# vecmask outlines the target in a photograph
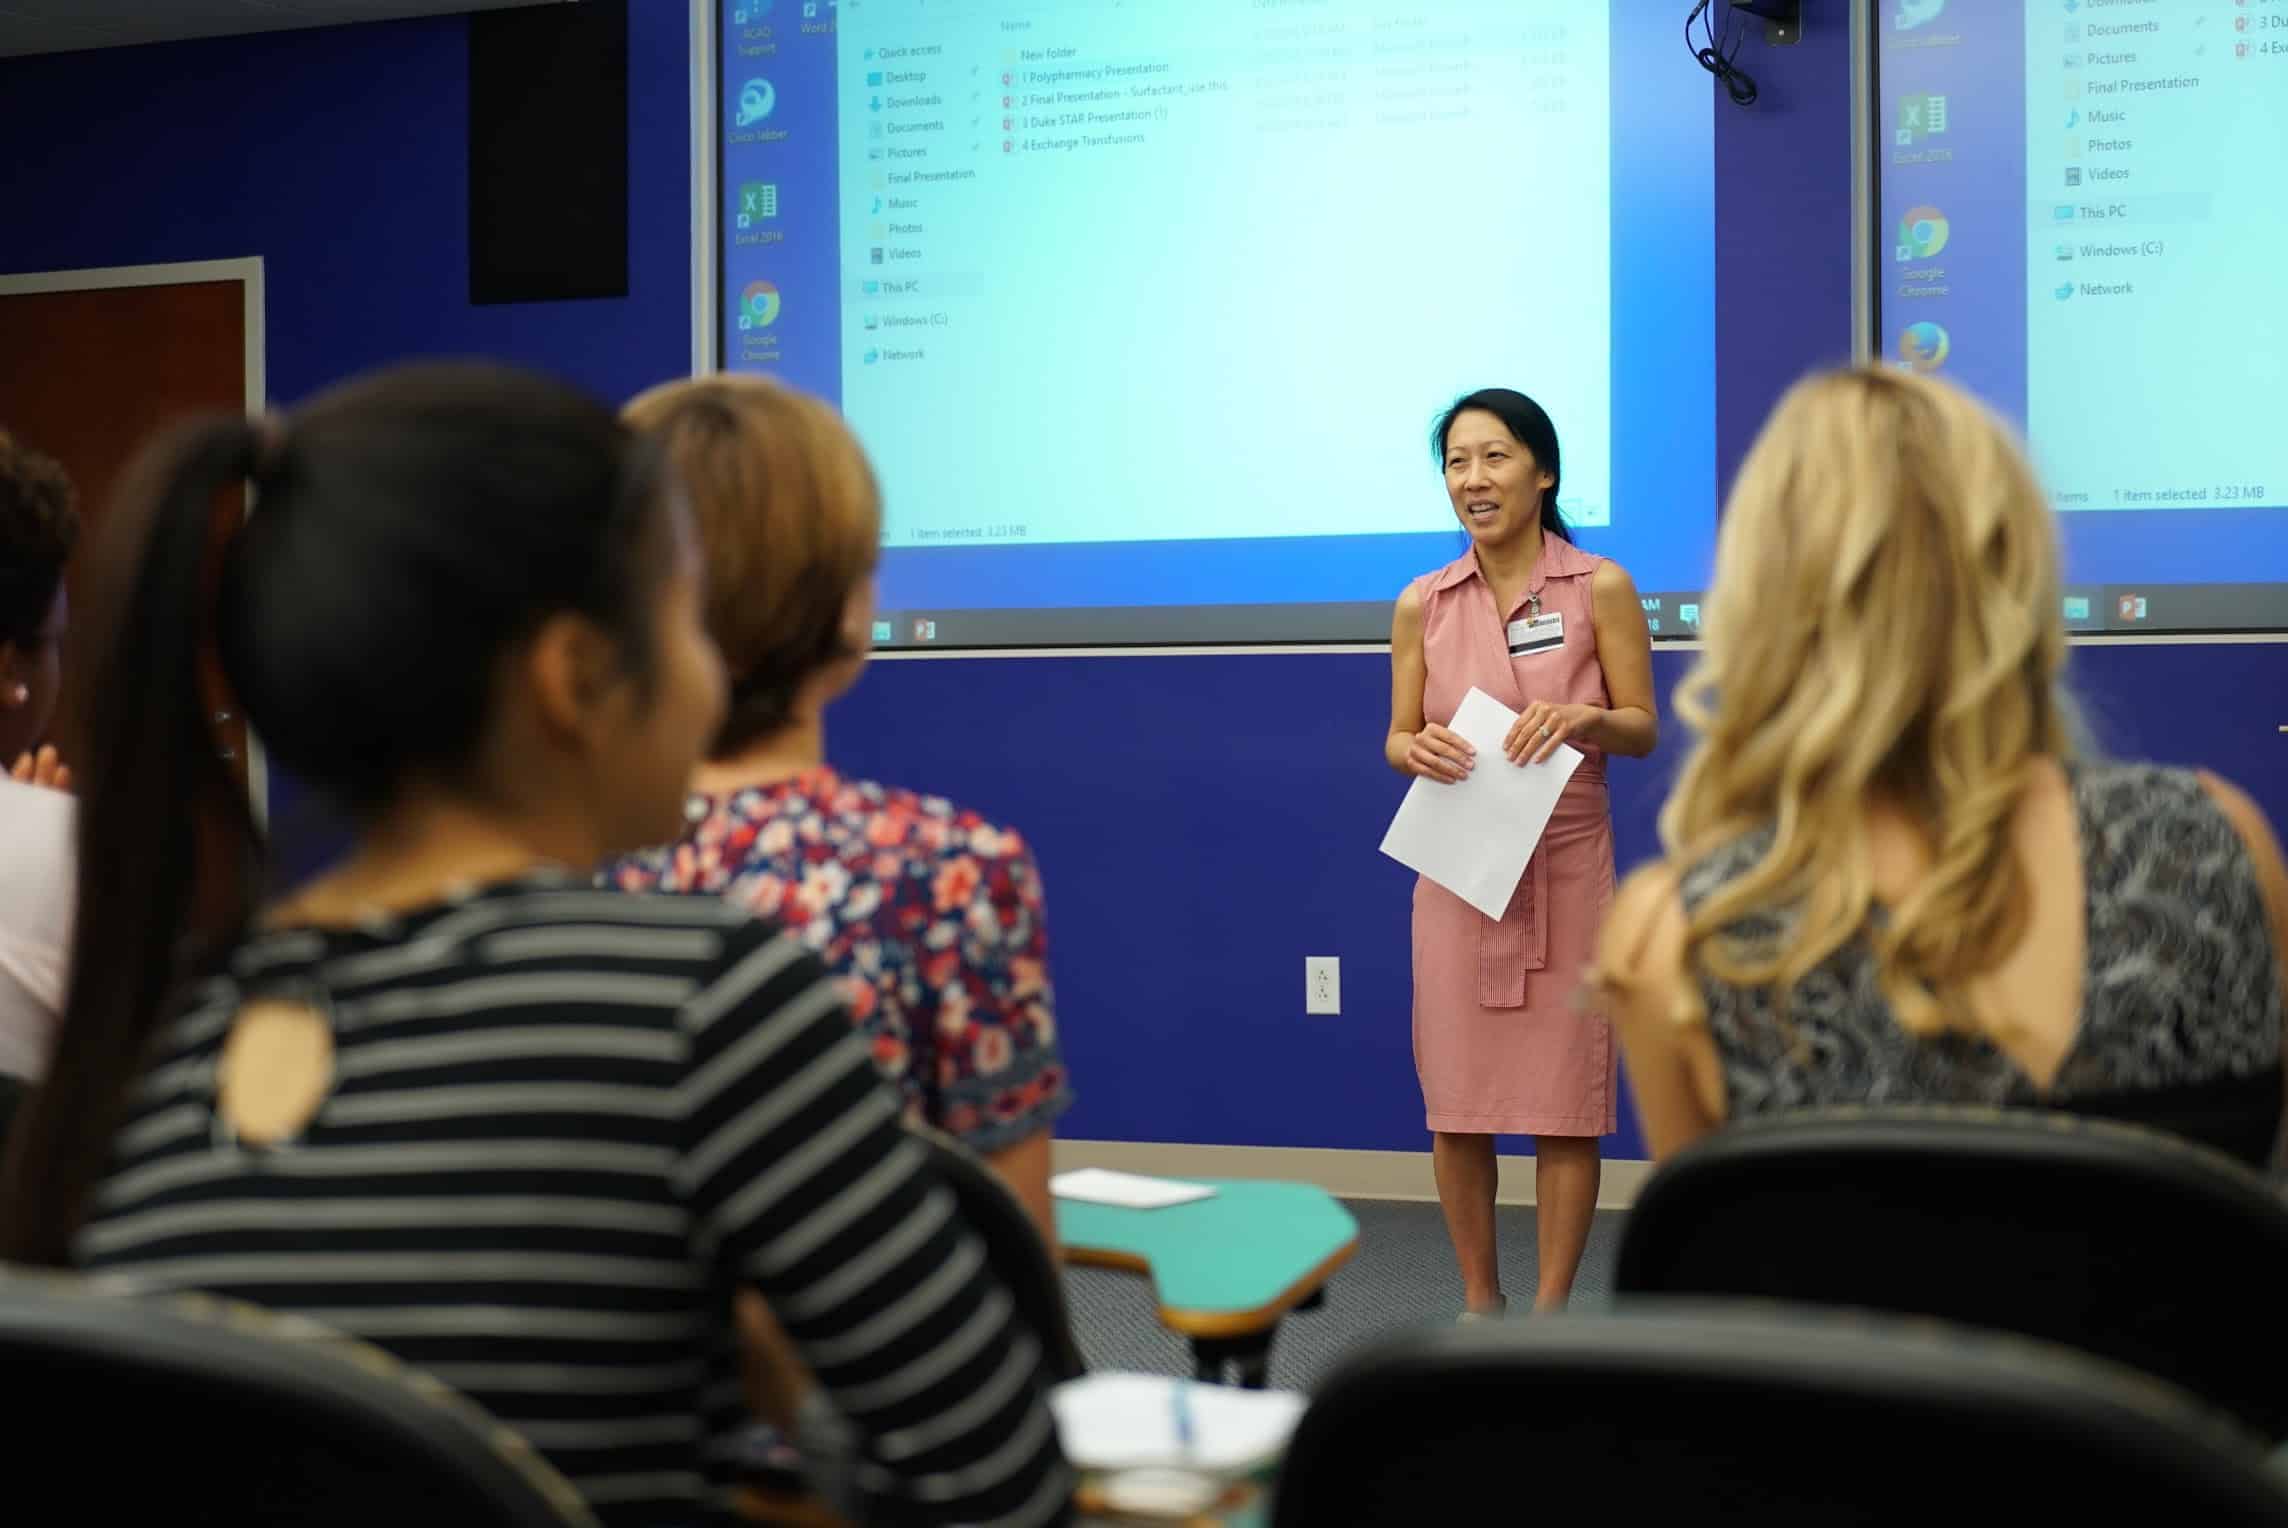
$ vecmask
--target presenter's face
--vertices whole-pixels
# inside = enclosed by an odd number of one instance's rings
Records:
[[[1457,416],[1448,432],[1445,462],[1446,487],[1459,522],[1477,545],[1500,545],[1524,533],[1538,521],[1543,493],[1553,482],[1552,475],[1541,468],[1528,449],[1516,440],[1499,418],[1488,412],[1472,409]]]

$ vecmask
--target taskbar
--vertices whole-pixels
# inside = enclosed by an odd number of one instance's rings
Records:
[[[886,651],[960,650],[965,651],[1053,648],[1316,646],[1387,644],[1394,610],[1390,600],[1368,601],[1229,605],[1186,605],[996,609],[897,609],[878,612],[873,629],[873,646]],[[1698,595],[1682,593],[1645,596],[1643,602],[1655,640],[1696,636]]]
[[[2288,632],[2288,582],[2220,584],[2067,585],[2062,602],[2065,625],[2073,633],[2209,636]]]
[[[970,651],[1160,647],[1257,647],[1367,645],[1388,643],[1392,613],[1390,601],[1225,605],[1094,606],[1002,609],[897,609],[877,614],[872,645],[884,651]],[[2288,632],[2288,582],[2239,584],[2069,585],[2062,596],[2061,615],[2069,633],[2090,635],[2211,636]],[[1703,595],[1695,590],[1640,594],[1648,629],[1656,646],[1690,643],[1701,636]]]

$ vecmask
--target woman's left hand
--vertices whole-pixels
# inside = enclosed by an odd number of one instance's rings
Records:
[[[1506,736],[1502,750],[1513,764],[1540,763],[1551,757],[1559,744],[1580,737],[1602,713],[1600,708],[1588,705],[1533,702],[1522,712]]]
[[[803,1400],[817,1383],[762,1297],[752,1289],[742,1288],[734,1294],[733,1314],[745,1397],[751,1411],[785,1432],[793,1432]]]
[[[16,782],[69,793],[72,787],[72,771],[61,760],[55,748],[50,745],[22,754],[8,772],[8,777]]]

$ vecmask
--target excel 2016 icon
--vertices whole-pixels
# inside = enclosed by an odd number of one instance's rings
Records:
[[[1911,94],[1901,97],[1894,139],[1899,147],[1909,147],[1926,138],[1948,134],[1948,97],[1943,94]]]
[[[741,229],[747,229],[762,221],[778,218],[778,188],[775,183],[759,182],[746,182],[739,185],[736,226]]]

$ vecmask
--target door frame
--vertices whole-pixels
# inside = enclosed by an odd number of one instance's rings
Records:
[[[267,407],[264,259],[260,255],[212,260],[63,270],[0,275],[0,297],[63,292],[237,281],[242,291],[244,406],[249,416],[262,414]],[[255,822],[268,831],[268,783],[266,753],[250,723],[246,730],[248,795]],[[248,514],[253,513],[255,493],[248,485]]]
[[[691,0],[689,9],[691,132],[690,148],[692,237],[691,262],[692,375],[704,376],[723,369],[717,357],[719,248],[717,123],[719,94],[717,63],[719,7],[714,0]]]

